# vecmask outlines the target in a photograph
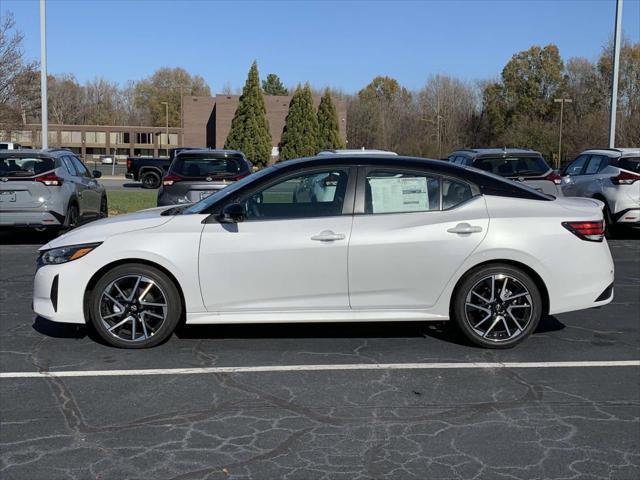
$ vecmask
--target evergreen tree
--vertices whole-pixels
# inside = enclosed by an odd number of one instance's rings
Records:
[[[272,74],[268,74],[266,80],[263,80],[262,85],[265,95],[286,96],[290,95],[287,89],[283,84],[277,74],[270,73]]]
[[[338,117],[331,95],[328,89],[327,89],[321,99],[318,110],[318,146],[319,150],[328,150],[344,148],[344,144],[340,135]]]
[[[249,160],[259,167],[267,166],[271,155],[271,137],[263,95],[260,85],[257,63],[254,61],[249,72],[235,115],[232,121],[231,128],[225,143],[225,148],[238,150],[242,151]]]
[[[318,120],[313,103],[313,98],[310,86],[307,84],[303,87],[298,87],[295,92],[291,100],[280,144],[280,160],[284,160],[315,155],[318,151]]]

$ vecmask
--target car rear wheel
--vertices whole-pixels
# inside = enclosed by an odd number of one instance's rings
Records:
[[[175,285],[164,273],[157,269],[143,264],[126,264],[114,268],[101,277],[92,290],[89,303],[91,323],[99,335],[107,342],[115,347],[136,349],[152,347],[161,343],[170,337],[179,321],[182,310],[181,298]]]
[[[154,189],[159,188],[160,184],[160,177],[157,173],[153,172],[145,172],[141,177],[142,188]]]
[[[523,341],[537,328],[543,309],[542,300],[538,287],[531,277],[522,270],[506,264],[494,264],[480,267],[469,272],[457,289],[452,306],[453,318],[457,325],[469,340],[478,345],[489,348],[509,348]]]

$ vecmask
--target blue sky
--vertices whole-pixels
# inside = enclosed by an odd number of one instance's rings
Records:
[[[578,55],[594,60],[613,33],[616,0],[503,0],[401,1],[235,2],[151,0],[110,1],[94,0],[48,0],[47,9],[48,63],[50,73],[73,73],[80,82],[99,76],[122,83],[143,78],[162,66],[180,66],[192,73],[202,75],[215,94],[228,82],[233,88],[242,86],[252,59],[257,59],[262,77],[271,72],[277,73],[288,86],[309,80],[316,87],[331,86],[355,93],[377,75],[390,75],[412,90],[420,88],[431,74],[446,73],[471,81],[495,77],[514,53],[534,45],[557,44],[564,59]],[[0,0],[0,13],[13,12],[19,29],[25,34],[25,50],[28,58],[39,59],[39,8],[37,0]],[[631,41],[640,42],[640,0],[624,0],[623,32]]]

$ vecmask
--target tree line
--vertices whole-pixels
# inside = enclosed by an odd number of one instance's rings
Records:
[[[320,150],[344,146],[339,131],[334,98],[347,103],[347,147],[391,150],[401,154],[441,158],[454,149],[464,147],[501,146],[530,148],[541,151],[550,161],[558,154],[559,106],[554,100],[569,97],[573,102],[565,104],[563,135],[563,162],[585,148],[607,145],[612,62],[612,44],[603,47],[595,62],[585,58],[563,59],[556,45],[535,46],[513,55],[496,79],[470,83],[448,75],[431,75],[421,89],[412,92],[391,77],[378,76],[354,95],[335,90],[314,91],[308,83],[290,90],[273,72],[260,82],[256,65],[252,65],[225,146],[242,150],[260,166],[270,159],[271,142],[263,95],[287,95],[294,90],[280,147],[280,159],[313,154]],[[161,68],[146,79],[121,85],[99,77],[80,85],[71,74],[48,76],[50,122],[64,124],[139,125],[164,126],[166,121],[164,101],[169,105],[169,126],[180,127],[181,99],[183,95],[211,95],[210,89],[202,77],[190,74],[181,68]],[[36,63],[27,61],[22,50],[22,34],[16,30],[12,15],[8,12],[0,20],[0,123],[5,128],[19,129],[21,124],[38,122],[40,118],[39,74]],[[640,44],[624,40],[621,52],[616,146],[640,146]],[[323,95],[318,112],[313,107],[313,95]]]

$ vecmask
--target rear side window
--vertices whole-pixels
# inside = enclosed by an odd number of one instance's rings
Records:
[[[440,209],[440,194],[439,177],[425,174],[391,171],[372,171],[366,176],[365,191],[365,214],[416,212],[422,212]]]
[[[490,172],[504,177],[519,176],[543,176],[550,168],[546,163],[542,157],[528,156],[512,156],[510,157],[500,157],[480,158],[475,161],[473,166],[482,170]]]
[[[452,208],[468,200],[474,196],[470,185],[464,182],[446,178],[443,178],[442,183],[442,209],[444,210]]]
[[[17,177],[21,176],[28,177],[41,174],[55,169],[55,161],[50,158],[26,157],[27,158],[9,157],[0,159],[0,176],[9,177]]]
[[[585,174],[595,174],[601,170],[607,163],[607,158],[603,156],[597,155],[592,155],[586,168]]]
[[[242,157],[210,157],[183,155],[178,155],[172,164],[170,170],[173,173],[188,178],[204,178],[210,176],[220,178],[236,177],[249,171],[248,163]]]

